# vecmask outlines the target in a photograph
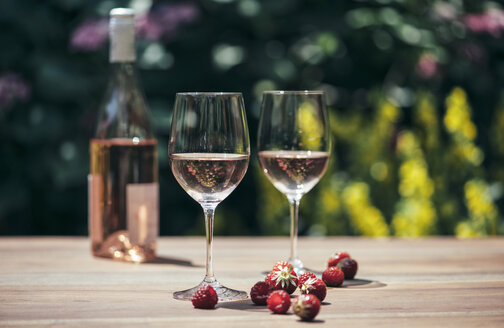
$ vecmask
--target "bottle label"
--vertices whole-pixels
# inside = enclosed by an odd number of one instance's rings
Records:
[[[88,174],[88,223],[89,235],[92,243],[99,243],[103,241],[103,230],[102,213],[100,204],[103,191],[103,183],[102,178],[100,174]]]
[[[133,20],[119,19],[114,19],[110,24],[110,62],[134,62],[136,58],[135,51],[135,28]]]
[[[158,235],[159,215],[159,188],[158,183],[147,183],[143,184],[128,184],[126,188],[127,206],[127,224],[130,241],[133,244],[144,245],[150,243],[154,243]]]

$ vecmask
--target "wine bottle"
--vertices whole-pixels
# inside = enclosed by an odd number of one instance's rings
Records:
[[[135,67],[135,31],[133,10],[124,8],[115,8],[110,11],[110,70],[109,83],[100,109],[95,137],[90,142],[90,172],[88,179],[89,234],[92,246],[92,254],[96,256],[131,262],[145,262],[155,258],[156,240],[158,233],[159,199],[157,149],[157,140],[153,137],[150,114],[145,102]]]

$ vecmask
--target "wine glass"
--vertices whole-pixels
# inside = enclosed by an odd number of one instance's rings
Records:
[[[314,187],[326,170],[330,156],[331,146],[330,130],[327,109],[325,103],[325,96],[323,91],[268,91],[263,93],[258,136],[258,156],[261,167],[266,176],[279,191],[286,195],[290,205],[290,214],[291,220],[290,239],[291,245],[289,263],[292,264],[297,274],[301,274],[307,271],[297,255],[298,213],[299,204],[302,196]]]
[[[202,206],[205,218],[206,240],[206,274],[202,282],[197,286],[187,290],[175,292],[173,298],[183,300],[190,300],[197,289],[208,284],[214,288],[220,301],[247,299],[247,292],[234,290],[221,285],[214,276],[212,257],[214,212],[218,204],[232,192],[241,181],[247,170],[250,154],[249,136],[243,101],[241,93],[207,92],[195,92],[193,93],[177,93],[172,123],[169,150],[171,169],[177,181],[188,194]]]

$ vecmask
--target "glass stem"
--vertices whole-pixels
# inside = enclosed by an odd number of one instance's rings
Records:
[[[213,261],[212,257],[213,249],[213,231],[214,217],[215,207],[203,207],[205,218],[206,243],[206,273],[204,281],[207,283],[212,283],[216,281],[214,274],[213,267]]]
[[[290,236],[291,246],[290,255],[290,259],[293,260],[298,258],[297,253],[298,226],[298,213],[301,196],[296,196],[294,197],[288,197],[289,202],[290,206],[290,217],[291,221]]]

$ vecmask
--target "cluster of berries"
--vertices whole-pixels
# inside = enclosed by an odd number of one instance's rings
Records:
[[[354,278],[358,269],[358,265],[356,261],[350,257],[350,255],[346,252],[341,252],[339,251],[329,258],[328,264],[328,268],[324,271],[322,275],[322,279],[328,286],[335,287],[341,286],[344,280],[349,280]]]
[[[315,274],[310,272],[302,274],[298,277],[294,270],[293,266],[287,262],[282,261],[275,264],[271,272],[266,276],[265,281],[259,281],[252,288],[250,292],[250,296],[253,302],[258,305],[267,305],[269,309],[276,314],[285,314],[291,306],[294,313],[304,320],[313,320],[320,310],[321,302],[325,299],[327,292],[326,286],[335,287],[341,286],[344,280],[353,279],[356,274],[358,266],[356,261],[352,259],[347,252],[337,252],[329,259],[328,268],[322,273],[322,279],[317,278]],[[217,303],[217,295],[214,289],[210,286],[204,286],[195,293],[192,299],[193,307],[200,308],[214,308]],[[292,302],[290,296],[298,287],[301,293]]]
[[[304,320],[311,320],[319,313],[321,302],[325,299],[327,292],[327,286],[334,287],[340,287],[345,279],[353,279],[357,271],[357,262],[351,258],[347,252],[337,252],[329,259],[328,268],[322,273],[322,279],[319,279],[314,273],[308,272],[303,274],[298,277],[294,270],[293,266],[286,262],[279,262],[275,264],[272,270],[266,277],[264,282],[259,282],[254,285],[250,292],[251,299],[255,304],[262,305],[268,305],[268,307],[273,313],[278,314],[286,313],[291,305],[293,312]],[[290,296],[298,287],[301,294],[291,302]]]
[[[295,314],[305,320],[312,320],[319,312],[321,303],[324,299],[327,292],[325,283],[319,279],[312,273],[307,273],[297,276],[292,265],[286,262],[281,261],[276,263],[270,273],[266,276],[265,281],[257,282],[252,288],[250,292],[250,297],[255,304],[268,306],[269,310],[276,314],[285,314],[291,306]],[[294,299],[291,303],[290,295],[298,288],[302,294]]]

